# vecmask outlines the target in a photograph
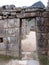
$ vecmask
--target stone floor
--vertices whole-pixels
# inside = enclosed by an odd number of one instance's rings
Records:
[[[1,60],[0,65],[40,65],[39,62],[40,61],[32,60],[9,60],[11,61],[8,61],[4,62],[6,61],[2,61]]]
[[[22,45],[21,43],[22,47],[21,45],[23,51],[26,52],[24,51],[29,52],[38,50],[35,48],[37,48],[36,45],[36,32],[34,31],[30,31],[30,32],[27,36],[26,34],[26,38],[22,40]]]
[[[30,31],[30,32],[27,36],[26,34],[26,38],[22,40],[22,47],[21,45],[22,49],[22,59],[25,60],[23,59],[27,60],[25,59],[30,60],[28,59],[32,60],[36,59],[37,61],[38,57],[37,59],[38,56],[37,51],[36,38],[36,32],[34,31]]]

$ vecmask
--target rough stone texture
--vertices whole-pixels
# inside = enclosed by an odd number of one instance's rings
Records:
[[[43,17],[37,17],[36,20],[37,21],[36,24],[36,28],[37,36],[37,40],[38,52],[43,55],[43,54],[47,55],[48,53],[48,49],[49,43],[48,45],[49,40],[48,42],[49,36],[48,38],[49,34],[48,35],[49,31],[49,16],[48,18],[49,13],[47,12],[42,13],[44,14]]]
[[[10,19],[6,20],[8,19],[2,20],[0,20],[0,37],[3,38],[3,42],[0,43],[0,54],[8,55],[12,56],[16,56],[19,57],[19,19],[15,19],[17,18],[13,19]]]
[[[42,47],[44,48],[44,51],[49,50],[47,49],[47,44],[49,45],[48,43],[49,43],[49,37],[48,36],[49,34],[48,33],[49,33],[49,21],[48,20],[49,20],[49,18],[46,18],[49,17],[49,13],[47,11],[44,12],[44,9],[37,9],[37,10],[36,9],[34,10],[34,9],[24,9],[23,11],[21,8],[20,10],[18,9],[18,10],[1,10],[0,14],[1,16],[0,17],[1,19],[0,19],[0,37],[2,37],[5,44],[5,48],[7,52],[7,50],[9,51],[9,50],[14,50],[14,52],[17,51],[19,52],[19,40],[18,39],[19,39],[19,20],[21,18],[22,19],[22,18],[35,18],[36,20],[35,24],[32,22],[33,20],[31,20],[28,27],[28,23],[26,23],[27,21],[26,20],[23,20],[23,22],[22,23],[23,25],[22,25],[22,34],[24,38],[27,32],[28,33],[30,28],[31,28],[31,26],[34,27],[34,25],[35,25],[35,30],[37,34],[37,45],[43,46],[41,47],[42,50]],[[7,12],[9,13],[9,11],[12,12],[10,14],[7,14]],[[30,25],[30,23],[34,24],[34,25]],[[15,18],[18,17],[19,19]],[[27,27],[26,27],[26,24],[27,24]],[[42,14],[42,12],[44,13]],[[6,13],[6,14],[3,14]],[[15,50],[18,49],[18,50]],[[6,12],[6,11],[8,11]],[[3,13],[3,12],[5,12]],[[19,12],[17,13],[17,12]],[[13,14],[15,14],[13,15]],[[42,16],[44,16],[42,17]],[[44,18],[44,17],[46,17]],[[29,27],[30,26],[30,28]],[[18,43],[16,44],[16,43]],[[2,48],[0,47],[0,48]],[[39,50],[40,51],[40,49]],[[41,52],[43,52],[41,51]],[[42,14],[42,15],[41,14]],[[17,45],[18,44],[18,45]],[[16,47],[15,47],[16,46]],[[4,47],[3,47],[4,48]],[[9,52],[10,53],[10,52]],[[13,54],[13,53],[12,54]],[[10,55],[10,54],[9,55]]]

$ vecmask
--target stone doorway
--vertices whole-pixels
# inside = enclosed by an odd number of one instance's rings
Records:
[[[25,59],[26,60],[30,59],[28,60],[32,59],[30,60],[34,59],[37,60],[38,58],[37,52],[37,48],[36,35],[36,18],[29,18],[28,19],[24,19],[20,20],[22,21],[21,34],[21,40],[22,38],[21,43],[21,49],[22,53],[21,51],[22,57],[23,61]]]

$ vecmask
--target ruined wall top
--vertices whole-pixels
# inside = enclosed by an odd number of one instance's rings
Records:
[[[22,7],[18,7],[18,8],[13,5],[8,5],[10,6],[7,5],[5,6],[0,7],[0,19],[11,18],[20,18],[29,17],[38,16],[38,12],[40,11],[40,12],[44,11],[44,8],[34,8]]]
[[[8,10],[10,9],[0,9],[0,19],[5,18],[3,19],[8,18],[16,18],[14,17],[19,18],[27,17],[31,17],[35,16],[38,11],[40,11],[40,12],[45,10],[43,9],[35,9],[23,8],[17,8],[15,9],[11,10],[13,9]]]

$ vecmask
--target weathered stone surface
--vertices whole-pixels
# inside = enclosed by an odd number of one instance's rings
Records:
[[[49,26],[49,18],[44,18],[45,24],[45,26]]]
[[[45,38],[46,36],[46,34],[42,33],[37,33],[37,41],[38,43],[37,44],[40,49],[41,47],[41,49],[46,47],[48,43],[47,39]]]
[[[36,20],[36,24],[37,26],[41,26],[44,25],[45,22],[43,17],[37,17]]]
[[[0,54],[6,55],[15,56],[19,57],[19,19],[13,18],[15,19],[10,19],[0,20],[0,26],[1,24],[0,29],[0,38],[4,39],[3,40],[1,43],[1,41],[0,39],[1,44],[0,42]]]
[[[44,18],[45,17],[49,17],[49,11],[47,11],[42,14]]]
[[[43,9],[41,10],[41,9],[40,10],[38,9],[37,10],[29,10],[29,9],[23,10],[23,9],[19,9],[19,10],[1,10],[2,12],[0,13],[0,37],[2,37],[4,39],[3,42],[4,42],[4,44],[6,44],[5,47],[6,50],[5,50],[7,52],[7,55],[12,55],[13,56],[14,55],[15,56],[15,55],[18,56],[19,55],[19,51],[20,49],[19,49],[19,31],[20,29],[19,28],[20,27],[19,24],[20,24],[20,20],[18,19],[17,18],[20,18],[23,19],[23,18],[35,18],[36,19],[36,22],[35,22],[35,20],[32,20],[28,22],[31,22],[33,24],[30,26],[30,23],[28,24],[28,23],[26,23],[27,21],[25,21],[23,20],[23,22],[22,22],[22,31],[21,31],[23,36],[25,36],[27,32],[28,33],[30,30],[31,26],[32,28],[36,29],[36,32],[37,32],[37,43],[38,45],[42,50],[44,49],[45,50],[47,48],[47,45],[48,45],[49,41],[48,41],[48,38],[49,38],[48,36],[49,34],[48,33],[49,33],[49,22],[48,21],[49,20],[48,18],[43,18],[43,17],[49,17],[49,13],[48,12],[45,12],[42,15]],[[4,45],[3,45],[3,48],[0,47],[1,49],[3,49],[4,52]],[[36,23],[33,23],[33,21]],[[31,48],[32,50],[33,48]],[[39,49],[39,51],[41,50]],[[1,51],[0,53],[2,53]],[[9,12],[10,12],[10,15]],[[29,48],[30,48],[30,45]],[[42,16],[44,16],[42,17]],[[16,17],[18,17],[16,18]],[[1,19],[3,19],[1,20]],[[32,43],[32,41],[31,42]],[[31,44],[29,43],[29,44]],[[43,53],[43,51],[42,52]],[[32,22],[31,21],[32,21]],[[27,24],[27,25],[26,25]],[[29,26],[30,26],[30,27]],[[35,27],[34,27],[35,26]],[[39,33],[38,32],[39,32]],[[30,39],[29,39],[30,40]],[[21,43],[21,42],[20,43]],[[28,42],[27,43],[28,43]],[[2,45],[2,44],[1,44]],[[33,45],[32,45],[33,46]],[[6,53],[5,54],[6,54]]]
[[[38,32],[42,32],[40,33],[45,32],[46,32],[45,27],[46,26],[36,26],[36,31]]]

